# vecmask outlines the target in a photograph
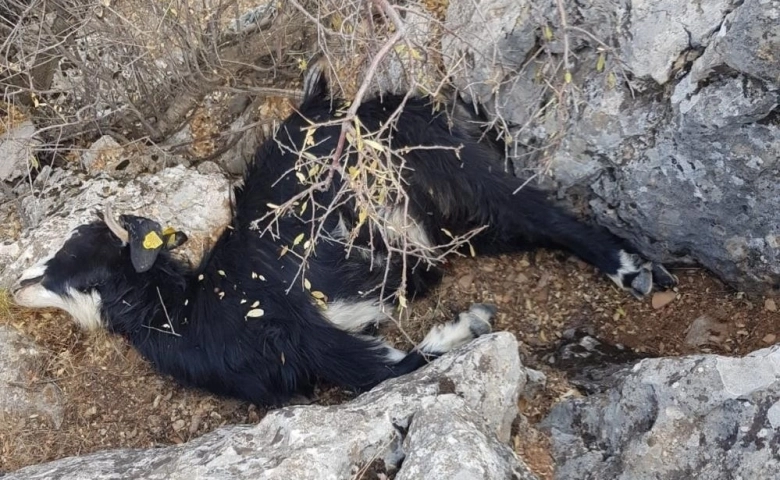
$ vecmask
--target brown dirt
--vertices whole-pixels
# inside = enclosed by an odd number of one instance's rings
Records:
[[[413,304],[410,318],[403,323],[405,332],[418,342],[432,324],[450,319],[474,302],[492,302],[499,306],[497,329],[512,331],[520,341],[524,362],[547,373],[548,385],[536,398],[519,402],[531,425],[515,429],[514,447],[542,478],[551,478],[552,464],[546,437],[532,428],[555,401],[566,395],[577,395],[560,373],[538,362],[535,353],[554,344],[564,330],[573,326],[592,327],[600,337],[654,355],[675,355],[709,352],[738,356],[769,345],[780,332],[779,314],[763,299],[751,299],[730,289],[701,269],[676,270],[681,282],[676,298],[664,308],[653,309],[650,299],[638,301],[619,290],[590,267],[564,254],[543,251],[533,254],[474,259],[462,258],[450,261],[443,284],[428,298]],[[119,338],[78,331],[66,315],[53,311],[31,311],[10,307],[0,311],[0,321],[28,335],[51,352],[51,361],[42,369],[38,382],[54,382],[67,401],[64,422],[57,430],[41,418],[23,419],[16,423],[0,425],[0,469],[8,470],[61,457],[120,447],[143,448],[184,442],[226,424],[256,423],[265,412],[246,403],[216,398],[201,392],[184,389],[154,373],[142,359]],[[709,344],[699,348],[686,345],[684,341],[690,323],[704,313],[726,321],[718,335],[713,335]],[[335,403],[348,400],[351,395],[333,388],[320,393],[320,403]],[[399,344],[407,343],[398,334]]]

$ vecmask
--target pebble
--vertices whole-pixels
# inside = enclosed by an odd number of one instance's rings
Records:
[[[774,334],[766,334],[762,339],[763,342],[767,344],[774,344],[776,340],[776,335]]]
[[[664,292],[656,292],[652,297],[651,303],[653,309],[660,309],[666,306],[672,302],[676,297],[676,293],[673,291],[666,291]]]
[[[474,275],[470,274],[465,274],[467,275],[462,276],[458,281],[459,286],[464,289],[468,289],[470,287],[474,280]]]
[[[771,298],[767,298],[764,303],[764,306],[765,310],[772,312],[777,312],[778,310],[777,304],[776,304],[775,300]]]

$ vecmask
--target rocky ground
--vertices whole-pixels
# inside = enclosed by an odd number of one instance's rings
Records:
[[[541,420],[558,399],[578,394],[560,373],[540,360],[568,327],[589,327],[602,339],[621,343],[649,355],[676,355],[710,352],[732,355],[742,355],[776,342],[778,316],[776,304],[772,299],[750,298],[725,286],[701,269],[676,270],[681,282],[674,296],[661,295],[640,302],[618,290],[590,267],[564,254],[543,251],[538,253],[475,259],[455,259],[448,265],[444,283],[429,298],[414,302],[410,317],[401,325],[408,336],[418,341],[433,323],[447,320],[473,302],[492,302],[499,306],[497,329],[512,331],[520,341],[524,363],[548,375],[548,386],[534,400],[521,400],[520,409],[533,424]],[[222,399],[179,387],[154,373],[120,338],[80,332],[62,312],[19,310],[5,300],[0,322],[26,334],[52,353],[50,361],[42,365],[36,381],[54,384],[66,400],[62,423],[57,429],[42,417],[0,423],[0,468],[6,471],[57,458],[119,447],[147,447],[183,443],[225,424],[257,423],[267,412],[245,403]],[[516,426],[512,444],[540,478],[551,478],[553,462],[545,435]],[[351,398],[347,392],[331,389],[319,392],[321,404],[339,403]],[[409,347],[404,335],[392,327],[387,334],[403,347]],[[694,326],[704,325],[704,334],[698,333]]]

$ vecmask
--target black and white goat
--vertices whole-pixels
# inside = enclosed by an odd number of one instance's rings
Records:
[[[245,176],[243,186],[236,188],[232,223],[194,270],[173,258],[168,251],[187,239],[183,233],[164,230],[152,219],[125,215],[116,220],[108,209],[102,219],[79,227],[56,254],[28,270],[14,289],[16,302],[29,307],[57,307],[68,311],[83,327],[102,327],[124,336],[158,369],[184,384],[266,405],[279,405],[299,393],[306,394],[320,380],[359,390],[368,389],[387,378],[410,372],[433,358],[491,329],[492,307],[478,304],[451,322],[434,328],[412,352],[400,352],[364,331],[386,317],[377,287],[384,281],[392,287],[402,285],[402,263],[389,261],[376,244],[372,255],[345,255],[344,243],[326,240],[318,242],[305,270],[308,289],[292,284],[299,269],[300,257],[279,252],[312,226],[296,215],[283,216],[274,227],[274,235],[260,235],[270,221],[268,205],[281,205],[305,188],[293,173],[301,148],[318,157],[333,156],[341,128],[334,122],[310,132],[309,125],[328,123],[343,114],[343,105],[328,98],[326,81],[316,78],[301,106],[258,151]],[[600,269],[619,286],[640,297],[650,293],[654,282],[667,288],[676,281],[662,266],[645,261],[605,230],[586,225],[549,203],[542,193],[528,186],[513,194],[523,181],[490,168],[500,152],[478,139],[479,134],[462,120],[435,111],[429,98],[390,96],[365,101],[356,112],[366,131],[377,132],[403,103],[403,109],[385,138],[395,151],[405,151],[403,177],[409,197],[407,225],[415,227],[415,240],[433,246],[449,242],[444,232],[457,235],[487,226],[469,241],[478,254],[510,252],[541,246],[564,248]],[[360,226],[354,206],[346,203],[325,220],[334,239]],[[407,270],[408,296],[420,295],[440,277],[434,272],[420,266]],[[326,205],[348,176],[333,175],[331,187],[318,192],[318,205]],[[398,215],[400,206],[388,203],[388,216]],[[373,240],[357,235],[356,242]]]

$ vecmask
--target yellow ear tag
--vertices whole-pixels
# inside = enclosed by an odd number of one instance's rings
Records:
[[[168,236],[172,235],[176,233],[176,230],[172,227],[168,226],[162,231],[163,236]]]
[[[155,231],[151,231],[145,236],[142,244],[144,249],[153,250],[158,248],[164,243],[159,236]]]

